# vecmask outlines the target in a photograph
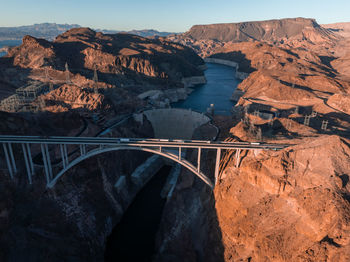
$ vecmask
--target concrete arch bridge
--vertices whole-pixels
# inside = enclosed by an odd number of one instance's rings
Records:
[[[287,144],[272,144],[260,143],[238,142],[219,142],[192,140],[154,139],[114,138],[90,137],[50,137],[28,136],[0,136],[0,142],[3,148],[3,159],[0,159],[5,162],[9,175],[13,179],[18,171],[17,165],[24,163],[29,184],[33,183],[33,176],[35,171],[32,152],[41,153],[43,162],[46,184],[48,188],[53,188],[59,179],[71,168],[86,159],[104,153],[119,150],[139,150],[153,153],[175,161],[192,172],[213,189],[217,181],[222,150],[236,150],[236,165],[238,166],[240,159],[240,154],[241,150],[252,150],[256,149],[269,150],[280,150],[290,145]],[[216,150],[215,175],[215,182],[211,181],[208,176],[201,171],[201,165],[202,149]],[[186,160],[184,151],[189,148],[194,149],[198,152],[197,161],[197,166]],[[57,161],[52,161],[57,155],[59,156]],[[22,151],[19,155],[15,150]],[[15,147],[14,144],[21,145]],[[23,157],[18,156],[23,155]]]

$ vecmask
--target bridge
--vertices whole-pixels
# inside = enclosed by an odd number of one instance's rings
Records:
[[[236,163],[236,167],[239,167],[241,150],[280,150],[291,145],[288,144],[273,144],[253,142],[221,142],[194,140],[162,139],[118,138],[90,137],[58,137],[54,136],[50,137],[34,136],[0,136],[0,142],[2,145],[8,172],[12,180],[18,172],[17,165],[19,161],[25,164],[26,171],[29,184],[33,184],[33,176],[37,166],[44,168],[47,188],[53,188],[57,182],[68,170],[84,160],[103,153],[119,150],[137,150],[149,152],[163,156],[180,164],[192,172],[213,189],[218,179],[221,154],[221,150],[235,150]],[[212,150],[216,150],[215,175],[215,179],[214,184],[201,170],[202,149]],[[185,158],[187,149],[193,149],[197,151],[197,167]]]

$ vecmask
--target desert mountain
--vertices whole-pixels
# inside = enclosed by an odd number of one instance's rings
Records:
[[[52,42],[43,39],[39,39],[29,36],[24,36],[22,45],[11,49],[7,57],[13,59],[13,64],[22,68],[41,68],[46,66],[54,69],[61,70],[65,69],[66,62],[73,71],[84,73],[87,70],[94,70],[95,68],[102,73],[110,74],[127,73],[138,73],[145,76],[152,77],[172,78],[178,80],[182,77],[194,75],[201,75],[201,71],[196,68],[203,63],[203,62],[193,51],[178,44],[172,43],[165,40],[153,40],[133,35],[125,34],[107,35],[96,32],[88,28],[74,28],[60,35]]]
[[[53,42],[29,36],[24,36],[22,45],[10,49],[5,57],[0,58],[1,76],[3,85],[8,87],[1,90],[6,95],[14,93],[14,87],[24,86],[31,80],[45,82],[49,81],[58,87],[67,83],[66,63],[68,67],[70,83],[78,88],[68,88],[64,86],[62,90],[52,93],[60,96],[56,99],[60,101],[66,97],[85,97],[89,94],[79,94],[87,88],[91,88],[95,85],[93,79],[96,73],[98,88],[114,90],[118,93],[116,101],[126,101],[143,92],[155,89],[183,88],[183,78],[195,76],[203,76],[203,71],[199,69],[203,61],[193,50],[180,44],[171,42],[164,39],[150,39],[128,34],[115,34],[111,35],[93,31],[88,28],[74,28],[60,35]],[[82,102],[91,101],[95,105],[100,104],[91,96],[91,100],[82,98]],[[69,95],[69,90],[75,93]],[[55,99],[49,96],[51,100]]]
[[[215,53],[217,48],[223,47],[225,43],[238,42],[247,42],[258,41],[285,47],[312,49],[318,48],[319,51],[326,49],[320,46],[326,45],[329,49],[340,37],[331,30],[326,29],[319,25],[314,19],[302,18],[290,18],[286,19],[235,23],[203,25],[195,25],[188,31],[183,34],[169,36],[168,38],[173,41],[178,42],[191,47],[196,50],[200,56],[205,57]]]
[[[114,30],[108,30],[102,29],[104,30],[96,29],[96,31],[101,32],[105,34],[109,34],[124,33],[137,35],[143,37],[153,37],[155,36],[164,37],[175,34],[177,33],[167,32],[162,32],[155,30],[151,29],[135,30],[126,31]]]
[[[290,18],[288,19],[274,20],[250,22],[221,24],[203,25],[195,25],[187,32],[182,35],[185,37],[189,37],[196,40],[215,40],[223,42],[227,42],[231,41],[235,42],[252,41],[264,41],[273,42],[275,41],[282,42],[286,40],[305,40],[320,41],[334,37],[331,32],[321,27],[314,19],[298,18]]]

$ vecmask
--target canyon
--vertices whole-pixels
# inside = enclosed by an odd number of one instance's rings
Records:
[[[148,178],[137,186],[131,179],[138,172],[154,175],[164,165],[172,165],[172,172],[178,173],[174,186],[163,200],[163,206],[157,226],[154,246],[148,259],[155,261],[350,261],[350,204],[349,200],[350,108],[349,102],[350,74],[349,68],[350,38],[348,23],[320,25],[313,19],[293,18],[277,20],[194,26],[186,33],[153,39],[127,34],[103,34],[87,28],[75,28],[61,34],[53,42],[25,35],[22,45],[9,49],[8,54],[0,59],[0,95],[3,100],[14,94],[23,86],[44,84],[51,87],[18,109],[0,111],[0,135],[95,136],[102,134],[107,137],[213,140],[230,142],[279,143],[289,145],[280,151],[254,150],[243,150],[237,163],[237,150],[226,150],[222,154],[218,181],[213,191],[190,171],[144,152],[123,151],[111,152],[82,162],[67,173],[53,189],[48,189],[39,177],[44,175],[42,170],[35,175],[35,187],[25,183],[25,175],[19,175],[12,181],[2,165],[0,189],[0,261],[36,261],[44,257],[47,261],[102,261],[109,236],[142,190],[147,187]],[[198,84],[206,84],[204,69],[214,63],[230,66],[238,87],[230,96],[233,101],[228,110],[232,114],[193,112],[182,109],[171,109],[171,104],[194,94]],[[214,175],[215,157],[213,152],[202,150],[201,168],[204,173]],[[197,162],[197,151],[187,149],[186,158],[193,162]],[[131,238],[137,238],[137,232],[131,232]],[[35,111],[26,109],[30,104]],[[168,175],[163,183],[169,183]],[[22,166],[20,174],[25,174]]]

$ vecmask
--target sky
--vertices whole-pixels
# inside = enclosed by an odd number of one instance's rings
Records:
[[[52,22],[62,24],[76,24],[97,29],[129,30],[154,29],[161,31],[176,32],[183,32],[188,30],[192,25],[199,24],[226,23],[298,17],[315,18],[319,24],[342,22],[350,22],[350,0],[344,0],[0,0],[0,26],[11,26],[30,25],[36,23]]]

